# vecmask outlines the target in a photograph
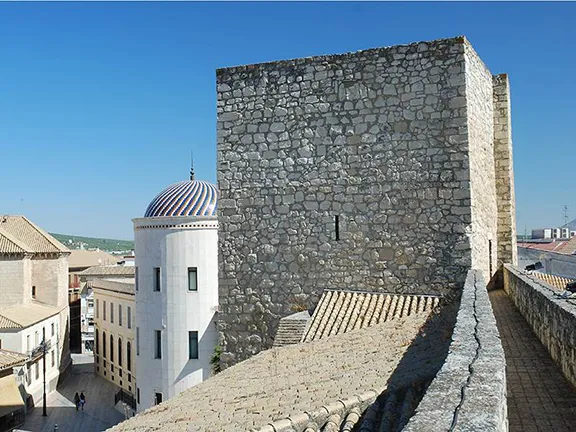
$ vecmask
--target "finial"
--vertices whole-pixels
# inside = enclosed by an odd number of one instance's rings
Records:
[[[191,163],[190,176],[190,180],[194,180],[195,178],[195,176],[193,164],[193,153],[191,150]]]

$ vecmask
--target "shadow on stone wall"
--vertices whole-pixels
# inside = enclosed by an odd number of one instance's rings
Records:
[[[363,414],[353,430],[357,432],[370,431],[393,432],[402,430],[412,416],[430,384],[444,363],[447,356],[453,330],[459,306],[459,293],[451,297],[445,297],[427,321],[411,344],[387,383],[387,390],[380,395]]]

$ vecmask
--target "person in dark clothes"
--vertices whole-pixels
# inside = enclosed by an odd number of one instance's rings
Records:
[[[80,398],[78,393],[76,392],[74,396],[74,401],[76,408],[76,410],[78,410],[80,402]]]
[[[82,408],[82,410],[84,410],[84,406],[86,401],[85,396],[83,392],[81,392],[80,397],[80,404]]]

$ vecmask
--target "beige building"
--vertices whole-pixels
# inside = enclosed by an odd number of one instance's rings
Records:
[[[43,347],[46,346],[46,375],[47,393],[55,389],[60,375],[71,363],[69,347],[68,269],[69,250],[63,245],[23,216],[6,216],[0,216],[0,298],[0,348],[14,352],[24,354],[27,358],[26,364],[17,370],[17,378],[22,383],[27,403],[38,405],[42,401],[43,377]]]
[[[135,410],[136,383],[135,376],[135,357],[136,352],[135,343],[135,278],[108,278],[92,280],[92,286],[94,297],[94,313],[95,333],[94,340],[95,344],[94,355],[95,369],[96,373],[116,385],[120,390],[117,395],[117,402],[121,400]]]

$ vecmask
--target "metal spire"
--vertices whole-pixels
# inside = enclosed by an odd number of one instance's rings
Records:
[[[191,157],[190,180],[195,180],[195,176],[193,162],[193,151],[191,151]]]

